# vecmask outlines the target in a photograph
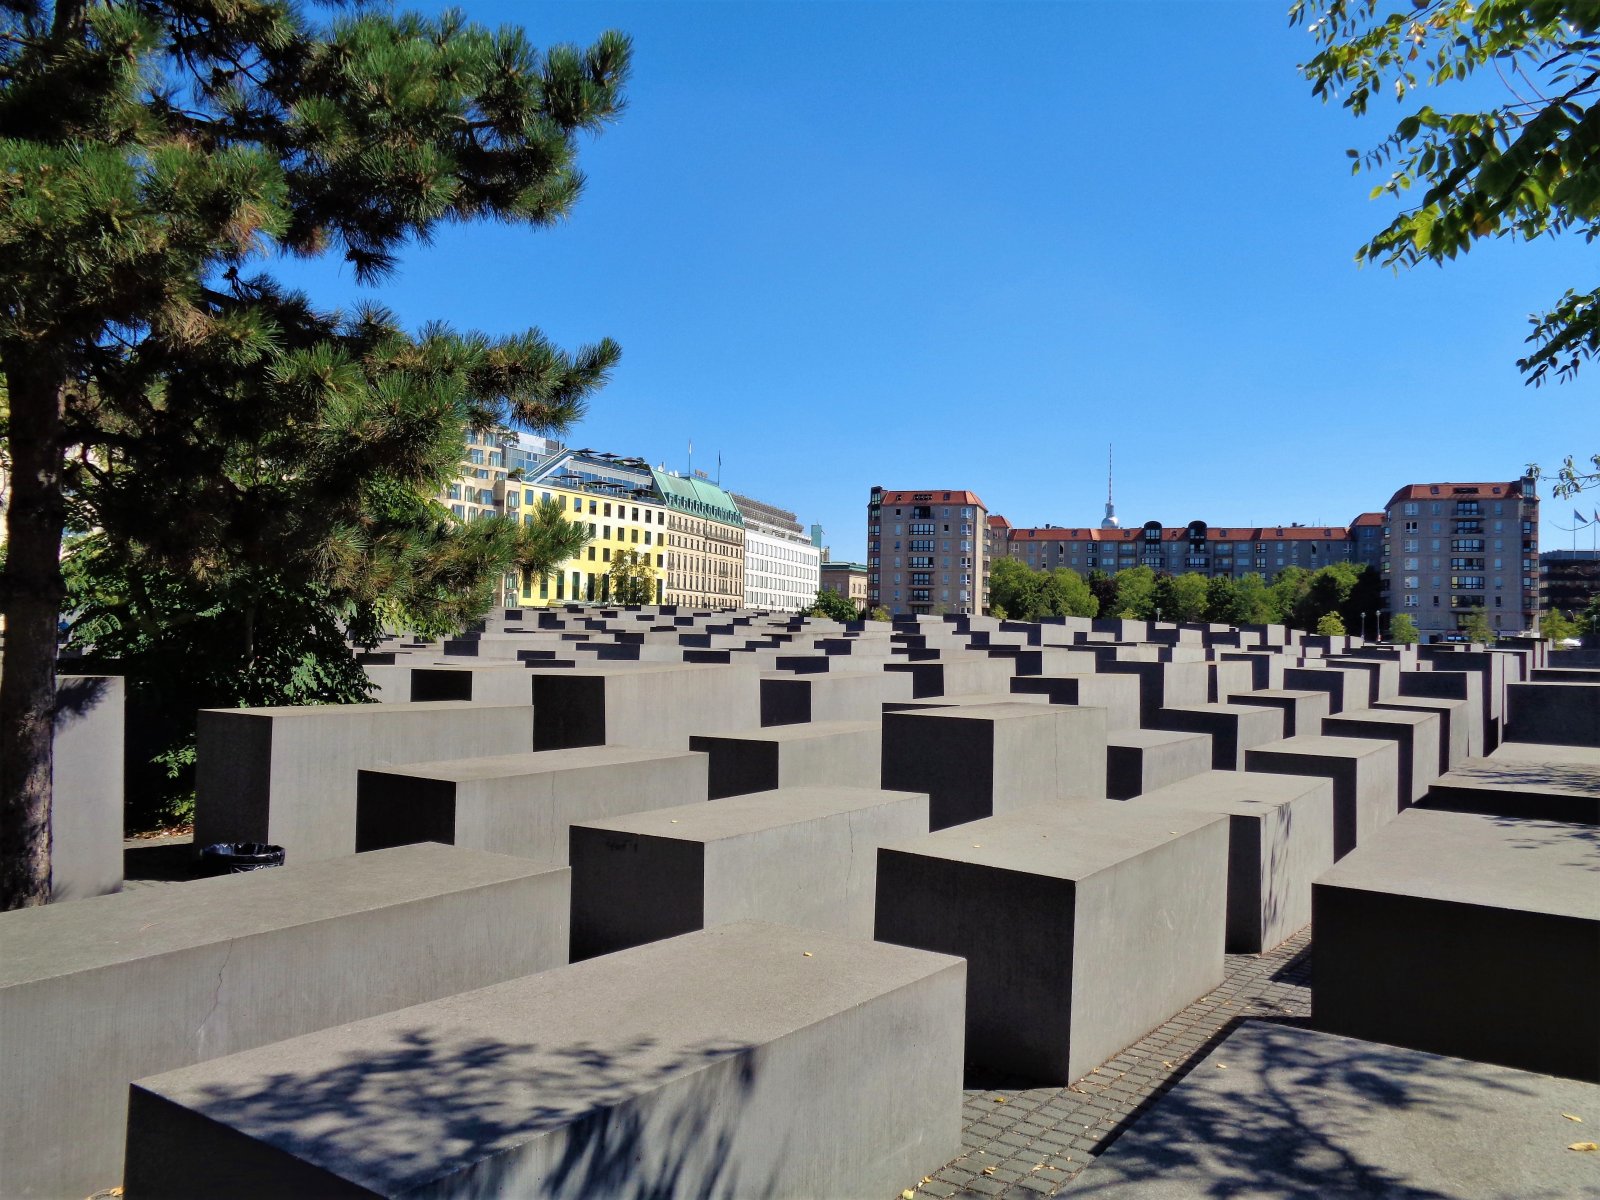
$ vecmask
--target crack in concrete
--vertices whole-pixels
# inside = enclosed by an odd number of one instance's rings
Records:
[[[216,983],[210,1007],[195,1030],[195,1036],[197,1040],[202,1040],[207,1025],[219,1006],[221,993],[224,983],[225,972],[230,962],[236,939],[230,939],[222,962],[219,966]]]

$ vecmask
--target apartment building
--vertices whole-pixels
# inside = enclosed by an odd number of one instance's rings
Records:
[[[1472,612],[1482,608],[1492,629],[1514,634],[1537,629],[1540,598],[1538,535],[1539,499],[1534,478],[1526,477],[1508,482],[1408,484],[1396,491],[1385,508],[1384,557],[1385,590],[1391,615],[1410,614],[1425,640],[1456,639]]]
[[[504,429],[482,432],[469,429],[466,434],[462,458],[459,463],[457,476],[447,484],[439,498],[459,520],[468,521],[485,516],[499,515],[502,510],[504,490],[508,472],[506,443],[516,444],[514,436]]]
[[[1256,571],[1268,579],[1292,565],[1312,570],[1351,559],[1349,533],[1345,527],[1306,526],[1297,524],[1269,527],[1210,526],[1198,520],[1173,528],[1152,520],[1137,527],[1066,528],[1054,526],[1007,529],[1005,553],[1036,569],[1066,567],[1085,575],[1095,569],[1109,573],[1140,566],[1173,574],[1195,573],[1233,577]]]
[[[734,500],[718,486],[706,479],[682,476],[658,466],[650,469],[655,489],[667,511],[667,549],[665,557],[664,603],[700,609],[737,608],[744,602],[745,527],[743,515]]]
[[[792,612],[806,611],[814,602],[820,585],[821,550],[803,529],[794,513],[737,493],[729,493],[744,519],[744,606],[755,609]]]
[[[892,614],[981,613],[987,606],[991,539],[989,515],[981,499],[969,489],[892,490],[877,486],[871,489],[867,513],[868,543],[868,604],[886,609]]]

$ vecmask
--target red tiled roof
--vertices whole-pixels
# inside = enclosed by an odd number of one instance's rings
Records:
[[[1390,498],[1389,505],[1405,500],[1443,500],[1459,498],[1521,498],[1523,494],[1521,480],[1500,482],[1411,484],[1401,488]]]
[[[915,490],[905,490],[883,491],[880,503],[898,505],[925,504],[958,504],[973,505],[986,508],[981,499],[974,492],[957,489],[919,489]]]
[[[1351,528],[1381,526],[1385,523],[1385,516],[1382,512],[1361,513],[1352,524]]]
[[[1207,527],[1205,540],[1212,542],[1246,543],[1275,541],[1344,541],[1349,533],[1344,527],[1310,526],[1290,526],[1278,527]],[[1011,542],[1067,541],[1072,542],[1143,542],[1145,533],[1143,526],[1130,529],[1108,530],[1085,528],[1013,528],[1008,536]],[[1185,527],[1162,527],[1160,539],[1164,542],[1179,542],[1188,540],[1189,528]]]

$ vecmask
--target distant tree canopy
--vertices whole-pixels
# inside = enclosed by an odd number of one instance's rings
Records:
[[[860,619],[862,614],[854,603],[835,590],[823,588],[818,591],[814,602],[809,611],[809,615],[842,622],[854,621]]]
[[[1079,573],[1066,568],[1035,570],[1016,559],[1004,558],[996,561],[991,568],[989,585],[991,610],[998,605],[1010,619],[1032,621],[1043,617],[1064,615],[1093,617],[1099,613],[1099,602]]]

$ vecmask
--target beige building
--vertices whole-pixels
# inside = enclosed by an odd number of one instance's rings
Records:
[[[681,476],[658,467],[651,470],[657,490],[667,510],[667,543],[663,603],[701,609],[740,608],[744,602],[745,531],[743,514],[729,495],[709,480]]]
[[[868,603],[895,614],[982,613],[987,607],[990,554],[989,515],[976,493],[962,489],[896,490],[873,487],[868,499]]]
[[[859,607],[867,603],[868,597],[868,568],[866,564],[842,562],[822,562],[820,570],[821,574],[820,589],[835,592]]]
[[[1411,615],[1425,641],[1460,638],[1463,624],[1475,609],[1483,609],[1491,629],[1511,634],[1536,630],[1539,613],[1538,495],[1533,477],[1508,482],[1411,484],[1396,491],[1385,508],[1383,571],[1390,615]]]

